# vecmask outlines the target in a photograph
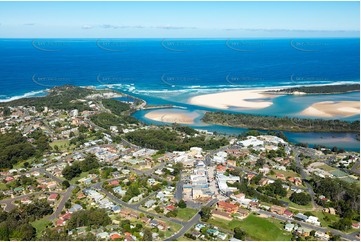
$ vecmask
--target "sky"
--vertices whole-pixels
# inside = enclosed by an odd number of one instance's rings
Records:
[[[300,37],[359,37],[360,20],[360,9],[359,2],[0,2],[0,38],[233,38],[237,37],[244,38],[263,37],[267,38]]]

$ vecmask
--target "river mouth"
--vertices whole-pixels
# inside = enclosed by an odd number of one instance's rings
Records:
[[[147,124],[164,125],[170,125],[173,123],[177,123],[197,129],[205,130],[218,133],[236,136],[249,130],[245,128],[232,127],[220,125],[207,124],[201,120],[205,112],[210,111],[221,111],[217,109],[199,106],[190,104],[181,100],[172,101],[164,98],[160,98],[152,96],[140,95],[131,94],[145,100],[150,105],[163,105],[168,104],[176,107],[154,109],[148,110],[140,110],[132,114],[134,117]],[[330,148],[335,146],[350,151],[360,151],[360,143],[358,135],[354,133],[318,132],[291,132],[283,131],[289,141],[295,143],[308,143],[310,148],[314,145],[321,145]],[[248,110],[243,113],[266,115],[272,113],[278,116],[286,116],[290,114],[289,110],[292,109],[294,114],[298,112],[311,103],[310,100],[317,102],[323,99],[325,95],[313,95],[307,96],[308,102],[297,105],[300,97],[287,95],[289,96],[276,97],[274,102],[277,105],[272,106],[270,110]],[[359,97],[359,92],[343,94],[348,100],[357,100]],[[342,120],[349,121],[359,120],[359,116],[357,115],[351,117],[341,118]],[[241,111],[229,110],[224,112],[237,113]],[[341,94],[336,94],[336,100],[342,98]],[[288,105],[285,106],[285,101],[288,101]]]

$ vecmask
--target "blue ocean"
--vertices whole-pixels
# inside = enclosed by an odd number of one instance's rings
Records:
[[[98,88],[114,88],[145,99],[149,104],[175,104],[190,109],[198,109],[184,102],[191,96],[223,90],[239,88],[283,87],[302,85],[320,85],[342,83],[360,83],[360,39],[0,39],[0,102],[23,97],[45,95],[45,90],[55,86],[67,84],[82,86],[94,86]],[[267,110],[257,111],[261,114],[291,115],[316,100],[321,102],[323,97],[314,95],[299,102],[295,99],[284,97],[275,101],[275,106]],[[360,92],[334,95],[333,100],[360,100]],[[347,148],[358,149],[360,142],[353,139],[353,145],[343,145]],[[300,137],[296,136],[295,141],[310,137],[315,140],[314,134]],[[347,120],[360,119],[356,116]],[[232,132],[227,127],[225,132]],[[226,129],[218,126],[218,130]],[[135,114],[141,118],[142,114]]]

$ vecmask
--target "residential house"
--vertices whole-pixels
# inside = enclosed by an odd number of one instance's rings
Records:
[[[288,223],[286,224],[284,229],[289,232],[292,232],[295,226],[295,225],[291,223]]]
[[[238,208],[238,206],[234,204],[228,202],[220,201],[217,204],[217,208],[222,211],[228,212],[229,213],[233,213],[237,212]]]
[[[57,200],[59,196],[58,194],[54,193],[55,194],[51,194],[48,198],[48,200],[47,198],[48,202],[55,203]]]
[[[286,209],[286,208],[280,206],[274,205],[272,205],[271,208],[271,212],[274,212],[280,215],[283,215],[285,213]]]

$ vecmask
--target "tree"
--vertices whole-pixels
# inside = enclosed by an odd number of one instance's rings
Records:
[[[1,224],[0,222],[0,241],[8,241],[9,239],[9,230],[7,225],[6,222],[2,222]]]
[[[331,241],[341,241],[341,236],[337,234],[338,235],[331,235],[330,240]]]
[[[235,227],[237,228],[234,228],[234,238],[241,240],[244,240],[247,234],[247,233],[240,228],[239,227]]]
[[[151,241],[153,240],[152,235],[152,233],[150,229],[146,228],[143,230],[143,236],[142,240],[145,241]]]
[[[99,168],[100,164],[99,164],[95,155],[89,155],[82,161],[81,161],[79,165],[82,172],[86,172],[96,168]]]
[[[343,218],[338,221],[332,224],[332,227],[339,230],[344,231],[349,230],[347,229],[351,229],[352,225],[352,223],[351,219],[347,218]]]
[[[73,163],[73,165],[71,166],[68,165],[63,169],[62,174],[67,180],[71,180],[73,178],[77,176],[82,172],[78,164],[77,163]]]
[[[70,185],[70,184],[68,180],[64,180],[62,183],[63,188],[65,189],[71,186]]]
[[[111,220],[107,213],[105,209],[92,209],[90,210],[81,210],[73,213],[71,218],[68,223],[68,229],[72,229],[83,226],[105,226],[110,224]]]
[[[203,206],[201,209],[200,213],[201,219],[201,220],[205,222],[209,220],[210,219],[212,214],[211,213],[211,207],[207,206]]]
[[[299,193],[295,193],[295,192],[291,194],[290,199],[293,202],[299,205],[306,205],[311,202],[311,197],[310,195],[303,192]]]
[[[178,207],[181,208],[186,208],[187,206],[186,202],[182,199],[181,199],[178,204]]]

